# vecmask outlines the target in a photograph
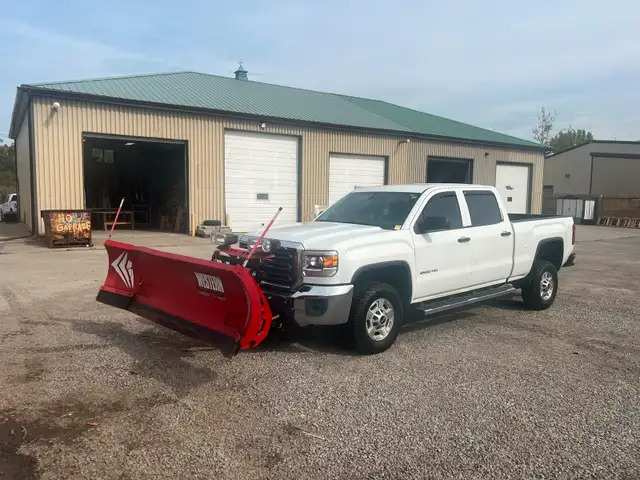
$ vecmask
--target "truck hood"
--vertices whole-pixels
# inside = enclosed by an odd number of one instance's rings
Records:
[[[272,228],[266,237],[283,241],[301,243],[305,249],[331,250],[336,249],[346,245],[362,243],[365,237],[370,240],[373,235],[388,232],[380,227],[374,226],[327,222],[312,222],[308,223],[277,227]]]

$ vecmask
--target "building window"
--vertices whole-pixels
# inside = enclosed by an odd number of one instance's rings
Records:
[[[110,149],[96,148],[91,148],[91,159],[97,163],[114,164],[114,150]]]
[[[439,157],[428,157],[426,180],[429,183],[472,183],[472,168],[473,162],[471,159]]]

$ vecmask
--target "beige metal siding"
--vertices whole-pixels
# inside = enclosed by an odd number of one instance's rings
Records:
[[[495,161],[521,162],[533,164],[532,212],[539,212],[541,208],[543,155],[535,152],[484,147],[475,147],[458,144],[412,139],[412,143],[400,143],[405,137],[356,133],[333,129],[322,129],[303,126],[267,123],[266,129],[260,129],[258,121],[160,110],[72,100],[59,100],[61,107],[56,113],[51,108],[54,99],[44,97],[34,98],[35,152],[37,169],[37,190],[40,208],[84,208],[82,161],[82,133],[96,133],[187,141],[188,146],[189,170],[190,230],[194,230],[198,222],[208,218],[224,219],[224,129],[244,130],[298,136],[301,140],[301,214],[303,221],[312,218],[315,204],[324,205],[328,202],[329,153],[380,155],[388,157],[388,183],[425,182],[426,158],[431,155],[472,158],[474,162],[474,182],[495,184]]]
[[[29,118],[26,114],[15,140],[18,185],[20,216],[20,221],[24,223],[31,229],[32,225],[31,181],[30,152]]]

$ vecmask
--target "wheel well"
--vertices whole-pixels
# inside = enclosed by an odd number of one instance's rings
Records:
[[[353,283],[356,289],[361,288],[374,281],[390,284],[395,287],[403,300],[410,302],[412,295],[412,284],[409,266],[404,262],[385,262],[385,263],[370,265],[357,270],[353,277]]]
[[[564,251],[563,246],[563,241],[561,238],[551,239],[541,242],[538,246],[535,259],[543,259],[550,262],[559,270],[562,265]]]

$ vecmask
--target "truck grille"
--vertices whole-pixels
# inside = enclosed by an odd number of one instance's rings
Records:
[[[284,291],[283,292],[295,290],[302,282],[301,268],[302,254],[300,249],[281,246],[274,251],[272,256],[263,260],[256,274],[257,280],[270,290]],[[246,241],[240,240],[239,247],[248,249],[250,246]]]
[[[263,260],[258,273],[258,277],[260,281],[266,283],[269,287],[273,287],[277,289],[292,290],[299,286],[301,278],[300,271],[300,251],[294,248],[280,247],[274,251],[272,256]]]

